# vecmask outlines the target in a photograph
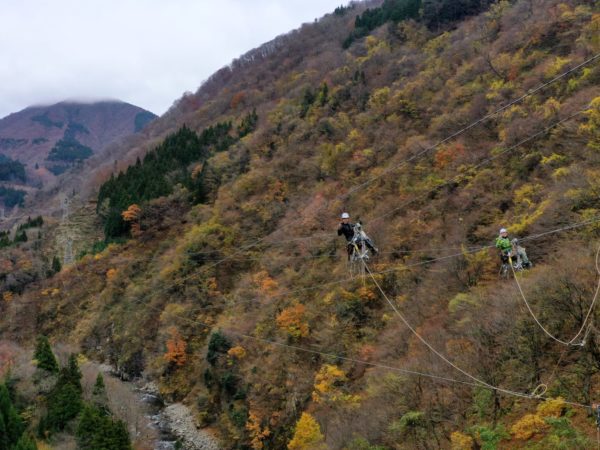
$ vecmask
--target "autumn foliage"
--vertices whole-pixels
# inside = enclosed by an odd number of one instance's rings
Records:
[[[251,437],[250,446],[255,450],[261,450],[265,448],[265,444],[264,442],[271,434],[271,433],[268,427],[263,427],[261,418],[254,412],[251,411],[249,414],[248,420],[246,424],[246,429],[249,433]]]
[[[132,235],[135,236],[139,235],[140,231],[140,224],[139,222],[141,217],[142,211],[140,207],[136,204],[132,204],[126,210],[122,212],[122,217],[124,221],[130,224],[131,228]]]
[[[532,310],[550,333],[569,340],[584,322],[596,288],[595,254],[600,236],[600,102],[597,90],[600,74],[598,61],[576,69],[540,90],[535,89],[600,52],[597,5],[583,0],[452,1],[448,0],[354,2],[332,14],[249,52],[216,73],[194,93],[188,93],[148,129],[115,149],[120,165],[100,189],[98,212],[108,238],[120,238],[94,258],[85,257],[47,282],[44,264],[32,258],[36,251],[34,238],[0,257],[2,292],[15,292],[12,302],[0,301],[2,334],[47,329],[53,341],[71,341],[92,358],[108,361],[130,377],[149,376],[169,399],[187,404],[200,424],[214,430],[228,448],[321,448],[349,449],[592,448],[596,428],[585,412],[558,399],[525,401],[508,394],[512,390],[528,394],[544,383],[550,393],[579,403],[597,397],[599,356],[597,330],[585,327],[586,344],[567,353],[534,322],[513,280],[499,278],[500,258],[493,242],[501,226],[523,242],[534,266],[516,275]],[[352,273],[346,260],[346,241],[335,234],[342,210],[361,222],[381,252],[367,263],[395,311],[370,278]],[[433,352],[399,319],[398,311],[419,336],[459,368],[503,390],[480,389],[462,382],[468,379]],[[398,20],[393,11],[408,3],[415,6],[410,20]],[[48,261],[57,251],[53,242],[40,250]],[[135,240],[129,234],[142,219],[144,234]],[[598,324],[599,312],[594,308],[588,320]],[[469,19],[451,22],[454,13]],[[341,44],[353,33],[346,50]]]
[[[309,413],[303,412],[296,426],[293,438],[288,445],[288,450],[324,450],[326,447],[324,443],[324,437],[316,420]]]
[[[166,342],[166,352],[164,355],[164,359],[170,363],[172,363],[177,366],[183,366],[187,360],[187,356],[186,352],[187,344],[183,339],[179,331],[174,327],[169,328],[169,337]]]
[[[309,327],[305,317],[306,307],[303,305],[298,303],[294,305],[284,309],[276,318],[277,325],[283,330],[287,332],[292,338],[299,338],[308,336],[309,332]]]

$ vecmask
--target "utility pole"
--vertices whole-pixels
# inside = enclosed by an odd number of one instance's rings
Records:
[[[64,246],[63,264],[65,265],[69,265],[73,263],[73,259],[72,238],[68,236]]]
[[[67,221],[69,218],[69,201],[67,196],[66,195],[63,197],[62,204],[62,213],[63,213],[62,217],[63,221]]]

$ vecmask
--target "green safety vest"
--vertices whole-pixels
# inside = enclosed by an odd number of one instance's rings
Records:
[[[508,237],[504,238],[500,236],[498,237],[497,237],[495,246],[500,249],[504,252],[508,252],[508,251],[512,250],[512,245]]]

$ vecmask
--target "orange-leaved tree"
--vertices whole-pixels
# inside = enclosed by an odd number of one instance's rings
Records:
[[[252,281],[261,294],[269,295],[274,294],[278,287],[278,283],[269,275],[267,271],[263,270],[253,275],[252,276]]]
[[[305,320],[305,306],[298,303],[285,309],[276,318],[277,325],[288,333],[291,337],[295,338],[306,337],[309,333],[309,328],[308,324]]]
[[[271,434],[270,430],[267,425],[263,427],[262,420],[256,412],[250,411],[249,415],[248,420],[245,426],[251,437],[251,447],[255,450],[262,450],[265,446],[264,442]]]
[[[228,356],[238,360],[243,359],[246,355],[246,351],[243,347],[238,345],[238,346],[233,347],[227,351]]]
[[[140,231],[140,222],[142,211],[140,207],[136,204],[132,204],[126,210],[121,213],[121,215],[124,221],[130,224],[131,228],[132,235],[135,236],[139,235]]]
[[[233,95],[232,100],[231,98],[230,106],[232,109],[236,109],[239,104],[240,106],[240,103],[244,103],[246,96],[245,92],[244,91],[240,91]]]
[[[178,366],[183,366],[187,359],[186,349],[187,345],[179,332],[174,326],[169,329],[170,338],[166,342],[167,351],[164,356],[165,360]]]
[[[111,268],[107,270],[106,275],[106,279],[108,282],[112,282],[116,277],[118,273],[117,269],[113,268]]]

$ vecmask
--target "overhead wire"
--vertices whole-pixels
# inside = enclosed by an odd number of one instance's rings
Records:
[[[469,168],[468,171],[473,171],[477,170],[485,165],[531,141],[538,137],[547,133],[551,130],[563,124],[586,111],[587,107],[570,114],[566,117],[559,120],[513,145],[498,152],[492,156],[481,161],[477,164]],[[466,173],[462,173],[455,176],[450,179],[443,182],[403,203],[399,206],[387,211],[383,214],[371,219],[374,222],[381,220],[408,206],[421,198],[430,194],[438,190],[443,187],[456,182],[464,177]],[[246,250],[256,246],[270,236],[263,236],[260,240],[249,244],[230,255],[215,261],[208,267],[214,267],[242,253]],[[315,236],[305,238],[307,239],[315,239]],[[293,240],[304,240],[304,238],[296,238]],[[330,234],[325,236],[331,236]]]
[[[536,323],[546,335],[556,342],[566,346],[584,346],[586,342],[585,337],[579,342],[574,342],[577,340],[584,330],[590,317],[596,303],[600,289],[600,268],[598,262],[600,254],[600,247],[599,245],[595,259],[595,266],[598,277],[598,283],[590,305],[581,326],[575,336],[571,340],[567,341],[560,339],[547,330],[533,311],[531,306],[525,295],[522,287],[519,281],[514,267],[511,260],[509,260],[509,264],[521,298],[522,298],[530,314]]]
[[[397,367],[386,364],[353,358],[323,350],[324,349],[310,348],[293,344],[288,344],[270,339],[255,336],[226,328],[220,328],[224,331],[233,336],[258,342],[289,350],[297,351],[342,361],[389,370],[408,375],[425,377],[435,381],[459,384],[474,387],[479,387],[499,392],[504,394],[537,401],[542,401],[547,399],[544,395],[545,392],[539,392],[539,386],[530,394],[523,393],[499,387],[494,386],[473,376],[454,365],[448,359],[447,361],[462,373],[473,381],[458,380],[450,377],[437,375],[421,371]],[[194,325],[199,325],[208,330],[212,330],[215,324],[208,324],[180,314],[174,314],[175,317]],[[564,401],[569,405],[589,409],[590,405],[572,401]],[[145,306],[157,312],[162,312],[162,308],[146,304]],[[381,289],[376,280],[373,278],[379,289]],[[373,276],[371,271],[367,268],[370,275]]]
[[[487,114],[433,145],[414,155],[399,164],[386,169],[381,173],[362,183],[352,188],[347,192],[334,197],[330,202],[347,197],[390,172],[399,168],[423,156],[428,152],[471,129],[479,124],[500,113],[562,79],[574,72],[594,62],[600,58],[600,52],[569,69],[559,74],[547,82],[543,83],[535,88],[528,91],[524,94],[492,112]],[[248,249],[255,247],[276,233],[282,230],[282,227],[278,227],[272,232],[246,245],[232,255],[227,256],[221,261],[216,261],[213,266],[216,266],[226,261]],[[315,235],[310,238],[314,239]]]
[[[544,89],[550,85],[560,80],[573,72],[590,64],[600,58],[600,52],[572,68],[556,76],[550,80],[529,91],[496,110],[473,122],[447,137],[428,147],[419,152],[415,155],[400,163],[391,167],[387,168],[382,172],[349,190],[345,195],[348,196],[368,185],[390,172],[400,168],[443,144],[464,133],[472,128],[506,110],[512,106],[523,101],[525,99]]]
[[[492,390],[503,394],[539,401],[547,399],[539,390],[540,386],[536,387],[531,393],[524,393],[492,385],[474,376],[455,365],[420,336],[396,308],[373,276],[383,272],[372,272],[369,267],[365,265],[367,272],[384,297],[413,333],[433,352],[472,381],[458,380],[454,378],[432,374],[426,372],[401,368],[385,364],[353,358],[318,349],[313,349],[291,344],[287,344],[272,340],[255,336],[229,329],[223,330],[234,336],[286,349],[293,350],[357,364],[380,368],[405,374],[429,378],[435,381],[452,383]],[[209,324],[178,314],[174,314],[177,318],[196,325],[200,325],[209,330],[214,329],[214,324]],[[542,233],[544,235],[590,224],[592,219],[578,224],[572,224],[568,226]],[[569,401],[564,402],[569,405],[589,409],[590,405]],[[163,309],[149,304],[144,305],[150,309],[162,313]],[[438,259],[444,259],[454,255],[449,255]],[[600,216],[595,220],[600,222]],[[419,264],[433,262],[425,261]],[[135,303],[141,303],[141,298]]]
[[[454,363],[439,351],[431,344],[413,327],[387,295],[380,285],[372,272],[366,262],[362,261],[366,271],[382,296],[388,303],[396,314],[415,337],[433,353],[450,366],[467,377],[480,386],[499,392],[516,397],[532,399],[537,398],[542,398],[547,389],[545,385],[541,384],[535,387],[531,393],[525,393],[508,389],[493,385],[471,374]],[[589,408],[591,406],[575,402],[565,402],[571,405],[578,406],[585,408]]]
[[[400,316],[407,327],[433,352],[439,357],[451,366],[472,380],[472,382],[431,374],[425,372],[406,369],[379,363],[352,358],[341,355],[320,350],[307,348],[299,345],[287,344],[272,340],[251,335],[233,330],[226,329],[225,331],[230,334],[241,338],[248,339],[282,348],[289,349],[354,363],[381,368],[406,374],[420,376],[430,378],[437,381],[456,383],[469,386],[486,388],[504,394],[532,400],[545,400],[544,393],[546,391],[540,392],[541,385],[536,387],[531,393],[524,393],[492,385],[470,374],[453,363],[426,341],[410,324],[397,309],[383,290],[373,275],[374,274],[365,263],[365,267],[371,278],[384,297],[392,307],[396,313]],[[200,325],[210,330],[213,326],[176,313],[176,317],[196,325]],[[568,401],[564,402],[569,405],[589,409],[590,405],[583,404],[578,402]],[[147,305],[151,309],[158,311],[162,309]]]
[[[438,262],[479,252],[488,249],[495,248],[495,245],[485,245],[485,246],[466,248],[463,251],[435,258],[428,258],[421,261],[387,269],[375,272],[375,274],[385,274],[409,270],[417,267],[429,265]],[[342,279],[328,282],[320,283],[305,287],[286,291],[274,294],[270,294],[270,298],[278,298],[319,289],[328,286],[340,285],[355,280],[354,276]],[[525,237],[520,240],[533,240],[544,236],[574,229],[600,222],[600,215],[581,222],[574,223],[538,234]],[[177,280],[176,286],[183,286],[186,281],[197,277],[199,273],[193,273]],[[241,301],[235,301],[236,304],[252,303],[256,303],[256,299]],[[168,288],[158,289],[153,292],[166,292],[174,288],[172,286]],[[225,299],[231,301],[231,297]]]
[[[455,369],[473,381],[473,383],[393,367],[366,361],[362,361],[316,350],[307,349],[299,346],[286,344],[237,332],[231,332],[237,336],[262,342],[277,346],[363,364],[393,370],[400,371],[404,373],[428,377],[442,381],[448,381],[471,385],[475,385],[506,394],[529,399],[539,399],[543,397],[536,390],[528,394],[494,386],[472,375],[454,364],[432,346],[412,327],[387,296],[375,278],[369,267],[365,264],[367,272],[381,293],[396,313],[415,336],[435,354]],[[591,58],[561,74],[549,81],[530,91],[497,110],[479,119],[435,144],[410,157],[399,165],[388,168],[376,176],[350,189],[347,193],[343,194],[338,198],[346,198],[353,193],[390,172],[412,161],[437,147],[462,134],[470,129],[564,77],[576,70],[598,59],[600,55],[599,53]],[[243,246],[233,253],[205,267],[212,268],[258,245],[282,229],[280,227],[270,234],[262,237],[253,242]],[[504,153],[530,140],[582,112],[578,111],[577,113],[562,120],[539,132],[507,150]],[[433,262],[465,254],[461,252],[460,254],[450,255],[422,262],[417,264],[429,264]],[[566,402],[574,406],[589,408],[589,405],[573,402]],[[181,315],[181,319],[192,320]],[[499,156],[495,155],[492,159],[488,158],[487,162]],[[390,215],[388,211],[384,216]],[[440,189],[440,185],[434,189]]]
[[[483,160],[477,164],[467,169],[468,170],[465,172],[477,170],[487,164],[531,141],[538,137],[547,133],[551,130],[561,125],[586,111],[587,107],[557,121],[537,132],[531,135],[515,144],[496,153],[492,156]],[[396,207],[371,220],[378,221],[391,215],[400,210],[405,208],[419,199],[432,193],[442,188],[458,181],[467,175],[463,173],[455,176],[437,185],[431,189],[418,195]]]
[[[505,394],[532,400],[542,400],[546,398],[539,391],[539,386],[530,393],[525,393],[494,386],[470,374],[454,364],[427,342],[427,347],[449,364],[464,375],[470,378],[473,382],[464,381],[413,370],[404,369],[384,364],[361,360],[319,350],[306,348],[300,346],[287,344],[238,332],[233,330],[226,330],[229,334],[275,346],[350,362],[381,368],[411,375],[421,376],[442,382],[448,382],[480,387],[496,391]],[[554,233],[565,231],[599,222],[600,216],[578,223],[574,223],[552,230],[529,236],[521,240],[533,240]],[[381,288],[374,276],[376,274],[381,274],[400,270],[397,268],[373,273],[367,266],[368,273],[383,295],[397,313],[399,312]],[[464,252],[427,260],[411,265],[413,267],[464,255]],[[200,324],[209,329],[214,327],[178,314],[179,318],[196,324]],[[567,404],[588,409],[591,406],[580,403],[567,401]],[[481,251],[494,246],[489,245],[467,250],[467,252]],[[158,312],[162,312],[161,308],[146,304],[145,306]],[[415,331],[406,320],[406,326]],[[425,344],[424,337],[419,339]],[[289,291],[281,295],[290,295]],[[406,271],[410,266],[401,269]],[[318,289],[326,284],[320,284]],[[141,299],[136,303],[141,303]]]

